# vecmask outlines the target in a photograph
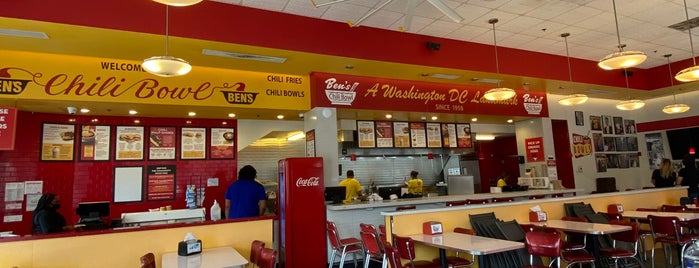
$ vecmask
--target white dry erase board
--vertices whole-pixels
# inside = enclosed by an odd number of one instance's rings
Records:
[[[113,202],[127,202],[142,201],[143,167],[115,167],[114,172],[114,198]]]

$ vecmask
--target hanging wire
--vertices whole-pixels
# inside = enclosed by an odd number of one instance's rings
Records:
[[[691,26],[688,25],[688,30],[690,42],[691,54],[693,62],[693,65],[696,66],[696,62],[694,50],[693,46],[693,42],[691,30]],[[687,21],[689,21],[688,11],[687,6],[686,0],[684,0],[684,6],[686,18]]]
[[[164,5],[166,6],[166,10],[165,29],[165,56],[168,56],[168,49],[169,43],[168,45],[169,33],[169,5]]]
[[[630,92],[628,76],[629,76],[629,71],[625,68],[622,70],[624,71],[624,75],[626,84],[627,92],[627,96],[629,100],[631,99]]]
[[[491,25],[492,23],[494,41],[494,45],[496,69],[497,74],[499,74],[499,62],[498,57],[497,42],[495,28],[495,24],[499,21],[497,18],[493,18],[488,21]]]

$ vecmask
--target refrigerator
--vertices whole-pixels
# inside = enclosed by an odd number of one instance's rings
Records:
[[[279,220],[277,221],[279,233],[279,263],[285,265],[281,267],[323,267],[327,265],[326,224],[326,212],[324,194],[323,159],[319,157],[306,157],[302,158],[288,158],[278,161],[279,197],[278,206]]]

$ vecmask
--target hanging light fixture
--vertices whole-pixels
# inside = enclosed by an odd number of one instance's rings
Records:
[[[171,6],[188,6],[196,4],[204,0],[152,0],[154,1],[163,4]]]
[[[637,99],[631,99],[630,92],[628,77],[631,74],[628,70],[624,69],[623,72],[625,78],[628,97],[628,100],[624,101],[622,101],[616,104],[616,108],[620,110],[636,110],[641,108],[645,106],[645,102],[642,101]]]
[[[615,0],[612,0],[613,4],[614,15],[615,21],[618,44],[619,51],[611,53],[602,59],[598,62],[598,66],[603,69],[607,70],[622,69],[630,68],[638,65],[645,61],[647,58],[646,54],[640,51],[623,51],[624,45],[621,44]]]
[[[185,60],[168,55],[169,23],[169,6],[166,6],[165,35],[165,56],[155,56],[145,59],[142,64],[143,68],[148,72],[155,75],[165,77],[172,77],[184,75],[190,72],[192,68],[190,64]]]
[[[697,66],[693,47],[693,42],[691,30],[691,25],[688,25],[687,29],[689,35],[691,55],[693,63],[693,66],[682,70],[675,75],[675,79],[682,82],[688,82],[695,81],[699,80],[699,66]],[[684,5],[685,13],[687,21],[689,21],[688,11],[687,6],[686,0],[684,0]]]
[[[512,89],[504,87],[499,87],[500,83],[498,81],[498,87],[489,90],[484,94],[484,98],[488,100],[495,101],[500,101],[509,99],[515,96],[516,92]],[[495,55],[496,71],[499,75],[499,67],[497,47],[497,41],[495,33],[495,24],[499,21],[496,17],[488,21],[491,25],[492,23],[494,40]]]
[[[667,114],[672,114],[683,113],[691,109],[690,108],[687,104],[678,104],[676,100],[676,96],[673,92],[673,104],[668,105],[663,108],[662,111]],[[663,56],[667,58],[669,72],[671,77],[670,78],[671,86],[674,86],[674,82],[672,76],[672,71],[670,62],[670,58],[673,54],[667,54]]]
[[[588,100],[588,96],[584,94],[570,94],[566,96],[559,100],[559,104],[566,106],[570,106],[584,103]],[[564,33],[559,36],[564,38],[565,42],[567,62],[571,92],[572,93],[572,74],[570,60],[567,38],[571,34],[567,33]]]

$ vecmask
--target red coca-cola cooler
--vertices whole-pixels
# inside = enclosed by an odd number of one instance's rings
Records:
[[[302,158],[288,158],[278,161],[279,190],[278,203],[279,222],[278,220],[280,262],[286,267],[323,267],[327,265],[326,226],[326,214],[324,196],[323,159],[319,157],[306,157]]]

